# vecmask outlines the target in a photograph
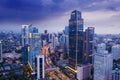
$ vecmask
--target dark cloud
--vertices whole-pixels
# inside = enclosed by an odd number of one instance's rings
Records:
[[[60,1],[54,0],[55,1],[49,0],[1,0],[0,3],[0,21],[18,21],[27,22],[36,20],[40,19],[38,20],[44,20],[42,19],[48,18],[53,16],[57,16],[61,14],[60,12],[62,12],[65,10],[58,5],[59,3],[60,5]]]
[[[29,22],[33,21],[42,20],[55,17],[57,16],[61,16],[65,13],[64,12],[70,11],[68,10],[78,9],[82,11],[92,11],[105,9],[106,10],[112,10],[116,11],[120,8],[119,7],[120,2],[117,0],[0,0],[0,21],[8,21],[15,22],[13,21],[18,22]]]

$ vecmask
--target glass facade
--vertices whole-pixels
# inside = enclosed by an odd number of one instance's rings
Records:
[[[75,66],[78,62],[78,64],[81,63],[82,63],[82,59],[83,45],[83,19],[81,17],[81,12],[75,10],[75,12],[74,10],[71,14],[71,17],[69,21],[69,59],[71,60],[69,60],[71,64],[71,65]]]
[[[22,59],[21,60],[23,64],[24,62],[24,64],[28,62],[28,48],[27,47],[29,46],[24,46],[22,49]]]
[[[87,56],[86,54],[87,62],[87,63],[91,63],[92,65],[93,61],[92,54],[93,54],[94,48],[94,27],[88,27],[88,29],[86,29],[86,52]]]
[[[23,52],[22,56],[23,60],[22,58],[24,64],[25,63],[28,61],[29,61],[31,66],[32,66],[32,69],[34,67],[35,59],[35,55],[39,54],[40,53],[41,45],[41,38],[39,37],[41,37],[39,33],[38,34],[38,29],[37,28],[32,26],[33,25],[22,25],[22,31],[21,29],[22,37],[22,44],[23,50],[22,48]]]

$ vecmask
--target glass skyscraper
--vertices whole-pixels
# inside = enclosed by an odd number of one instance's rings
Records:
[[[28,43],[29,45],[29,36],[30,38],[32,31],[33,33],[33,29],[32,25],[22,25],[21,34],[22,32],[22,45],[23,47],[27,45]]]
[[[34,66],[35,56],[40,53],[41,47],[41,38],[39,37],[41,37],[39,33],[38,34],[38,29],[37,28],[32,26],[33,25],[22,25],[22,44],[23,48],[22,51],[23,49],[22,54],[22,61],[23,63],[30,62],[30,64],[32,67],[33,69]]]
[[[88,27],[85,32],[86,38],[85,43],[86,41],[86,45],[83,46],[86,46],[86,57],[87,63],[91,63],[92,64],[93,63],[93,59],[92,55],[94,51],[94,27]],[[84,61],[85,61],[85,60],[84,59]]]
[[[72,67],[78,66],[76,65],[82,63],[82,59],[83,47],[83,20],[81,16],[81,12],[76,10],[72,11],[70,20],[69,21],[69,61],[70,65],[74,66]]]

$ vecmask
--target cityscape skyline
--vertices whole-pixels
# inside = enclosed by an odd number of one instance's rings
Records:
[[[64,0],[60,1],[56,0],[46,0],[48,1],[41,0],[37,0],[33,2],[33,0],[29,1],[29,0],[24,1],[24,0],[17,1],[17,0],[8,1],[10,0],[1,0],[0,3],[0,12],[1,10],[0,17],[1,17],[0,20],[0,31],[4,31],[3,30],[20,32],[21,25],[24,24],[33,24],[33,26],[35,26],[39,28],[40,32],[44,32],[42,31],[48,28],[50,32],[55,32],[62,31],[66,25],[67,27],[68,25],[68,21],[70,13],[73,10],[78,10],[82,12],[82,15],[84,19],[85,24],[85,28],[90,27],[95,27],[95,33],[96,33],[105,34],[103,33],[111,34],[111,33],[115,34],[119,34],[120,29],[119,28],[120,24],[119,22],[120,10],[119,12],[120,7],[119,5],[120,1],[118,0],[95,0],[97,1],[89,0],[90,1],[78,0],[74,1],[70,0]]]
[[[97,27],[92,26],[88,26],[84,27],[86,22],[85,23],[84,18],[82,14],[82,11],[74,9],[70,14],[65,14],[70,16],[68,20],[66,20],[70,23],[66,24],[69,26],[64,26],[64,30],[61,31],[57,33],[55,32],[58,30],[54,28],[54,33],[47,32],[51,30],[49,28],[45,29],[31,24],[22,24],[21,27],[21,32],[17,32],[17,33],[11,31],[7,32],[1,31],[0,34],[0,52],[1,50],[0,56],[1,60],[0,61],[0,80],[8,80],[6,79],[15,80],[119,80],[120,78],[120,33],[118,34],[106,34],[102,35],[98,34],[95,34],[96,28]],[[39,29],[44,29],[44,32],[39,31]],[[103,33],[104,33],[104,29],[105,28],[101,27]],[[100,18],[101,18],[101,16],[95,15],[96,16]],[[47,22],[45,24],[51,25]],[[16,29],[14,28],[10,28],[14,30]],[[110,30],[107,28],[107,30],[106,32]],[[105,15],[109,16],[109,14]],[[94,16],[90,16],[91,18]]]

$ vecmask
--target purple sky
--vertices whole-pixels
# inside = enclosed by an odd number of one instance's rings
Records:
[[[42,33],[44,29],[48,29],[50,33],[51,32],[53,32],[62,31],[66,25],[67,27],[68,25],[68,21],[70,17],[71,11],[76,10],[74,9],[81,11],[82,13],[82,17],[84,18],[84,22],[85,28],[92,26],[95,27],[95,32],[98,33],[120,33],[120,0],[0,0],[0,31],[6,30],[9,31],[9,30],[16,31],[20,31],[21,29],[21,25],[24,24],[33,24],[33,26],[37,26],[40,30]]]

